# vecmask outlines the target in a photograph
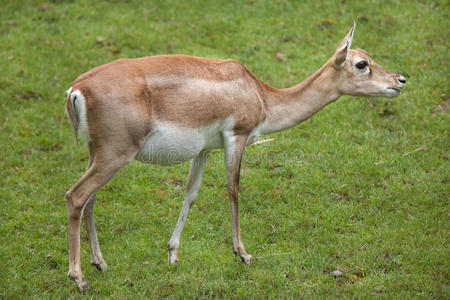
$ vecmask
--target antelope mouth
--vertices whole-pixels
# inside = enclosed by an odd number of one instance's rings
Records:
[[[402,87],[395,87],[397,88],[391,87],[386,87],[384,91],[384,96],[389,97],[395,97],[401,94],[401,90],[399,89]]]
[[[397,96],[401,94],[401,92],[399,88],[389,87],[387,87],[385,91],[387,97],[393,97]]]

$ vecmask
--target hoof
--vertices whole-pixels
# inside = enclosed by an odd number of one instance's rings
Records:
[[[101,261],[103,262],[91,262],[91,265],[96,267],[98,270],[103,272],[106,271],[107,267],[107,265],[105,261]]]
[[[241,259],[244,264],[249,265],[253,262],[252,255],[248,254],[245,250],[245,249],[241,251],[233,249],[233,253],[236,255],[240,255],[239,256]]]
[[[77,283],[81,292],[85,292],[91,289],[90,288],[90,287],[88,283],[83,279],[82,281],[78,282]]]
[[[249,254],[240,254],[240,257],[243,263],[247,264],[245,265],[250,265],[253,261],[252,256]]]
[[[173,250],[169,250],[168,255],[168,260],[170,265],[174,265],[179,264],[178,253],[179,252],[175,249],[171,249]]]
[[[85,280],[83,276],[73,276],[69,274],[69,278],[77,284],[81,292],[85,292],[90,289],[90,287],[88,283]]]

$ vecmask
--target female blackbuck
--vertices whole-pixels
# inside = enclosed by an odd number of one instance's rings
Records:
[[[80,263],[80,225],[83,212],[87,227],[92,257],[91,264],[104,271],[107,266],[102,256],[98,242],[93,213],[96,191],[105,184],[124,166],[133,159],[158,164],[169,165],[192,159],[183,207],[168,246],[170,264],[177,264],[180,236],[189,210],[196,198],[209,151],[224,147],[226,174],[231,211],[233,250],[248,265],[253,257],[245,250],[241,237],[238,210],[238,196],[241,159],[246,145],[256,141],[260,135],[285,130],[309,118],[325,106],[343,95],[396,97],[407,82],[403,76],[385,69],[373,61],[364,50],[350,50],[355,24],[352,28],[339,45],[335,53],[318,71],[301,83],[286,89],[276,89],[259,80],[246,66],[235,60],[221,60],[179,55],[163,55],[132,59],[120,59],[93,69],[77,78],[68,91],[66,107],[75,135],[87,141],[90,153],[88,169],[78,182],[66,194],[68,213],[69,259],[69,275],[83,291],[88,286],[82,275]]]

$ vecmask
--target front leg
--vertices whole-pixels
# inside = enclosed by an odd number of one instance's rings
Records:
[[[182,209],[179,216],[176,226],[174,230],[171,238],[168,244],[168,250],[169,264],[174,264],[179,263],[178,254],[178,250],[180,242],[180,237],[188,214],[189,210],[194,203],[196,199],[198,190],[201,184],[203,174],[209,153],[208,151],[202,151],[197,157],[192,160],[189,175],[186,193]]]
[[[233,252],[237,255],[239,255],[244,263],[250,264],[252,260],[252,256],[245,250],[241,237],[239,217],[238,200],[239,187],[240,169],[243,154],[247,140],[248,135],[236,135],[233,131],[229,132],[228,131],[223,133],[225,156],[226,171],[228,192],[230,202],[233,243]]]

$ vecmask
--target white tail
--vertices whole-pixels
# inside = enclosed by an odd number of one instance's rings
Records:
[[[68,210],[70,262],[69,275],[83,290],[88,286],[82,275],[80,263],[80,224],[83,211],[88,230],[92,256],[92,264],[101,270],[106,268],[98,242],[93,214],[96,191],[105,184],[126,164],[134,158],[146,162],[162,164],[173,164],[188,160],[192,160],[184,203],[176,227],[168,244],[170,264],[177,263],[181,233],[189,210],[196,198],[209,151],[218,148],[224,148],[228,191],[231,208],[231,217],[234,252],[248,265],[253,257],[245,250],[241,237],[238,210],[239,175],[242,156],[246,145],[256,141],[260,135],[287,129],[309,118],[326,105],[336,100],[343,95],[392,97],[398,95],[406,82],[404,77],[385,69],[374,62],[364,50],[350,50],[355,24],[332,56],[318,71],[298,85],[285,89],[274,89],[260,80],[246,67],[236,60],[220,60],[178,55],[164,55],[133,59],[121,59],[95,68],[77,78],[72,84],[68,93],[67,110],[76,135],[84,136],[89,143],[90,157],[87,171],[66,194]]]

